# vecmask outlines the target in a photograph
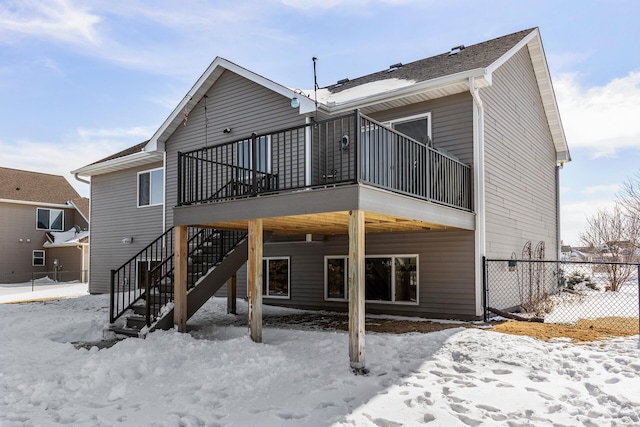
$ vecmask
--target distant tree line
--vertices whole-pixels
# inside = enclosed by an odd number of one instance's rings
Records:
[[[601,209],[587,219],[587,225],[584,231],[580,235],[580,239],[584,245],[601,252],[603,261],[615,263],[637,263],[640,259],[640,170],[634,175],[626,180],[617,196],[614,207],[610,209]],[[612,291],[616,291],[637,272],[636,266],[619,264],[605,267]]]

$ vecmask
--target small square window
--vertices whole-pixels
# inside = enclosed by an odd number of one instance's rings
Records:
[[[45,266],[45,251],[43,250],[35,250],[33,251],[32,260],[32,266]]]

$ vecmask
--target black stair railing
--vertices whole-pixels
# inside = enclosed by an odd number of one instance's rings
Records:
[[[110,318],[111,324],[140,301],[145,299],[145,318],[148,327],[160,315],[163,307],[174,301],[173,275],[175,270],[174,259],[174,229],[171,228],[116,270],[111,270],[111,291]],[[189,227],[188,236],[188,252],[187,281],[190,288],[196,285],[207,273],[224,259],[228,253],[246,238],[246,232],[242,231]]]

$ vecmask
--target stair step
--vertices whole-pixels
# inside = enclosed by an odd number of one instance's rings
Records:
[[[145,316],[135,315],[129,315],[126,319],[126,324],[127,328],[134,330],[139,330],[146,326],[146,320]]]
[[[146,315],[146,304],[142,303],[144,304],[137,304],[131,307],[134,313],[134,314],[144,316]],[[152,315],[153,315],[160,312],[160,306],[155,304],[151,304],[151,307],[150,307]]]
[[[139,334],[140,330],[126,327],[119,327],[112,325],[108,329],[118,335],[122,335],[130,337],[139,337]]]

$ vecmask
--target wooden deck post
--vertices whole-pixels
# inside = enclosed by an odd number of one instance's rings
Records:
[[[248,296],[249,303],[248,312],[248,319],[251,339],[258,343],[262,342],[262,290],[263,272],[262,268],[263,242],[263,224],[262,219],[254,219],[248,221]]]
[[[187,246],[187,236],[188,230],[186,226],[175,226],[175,260],[174,283],[174,326],[181,332],[186,332],[187,314],[187,268],[188,264],[187,259],[188,255]]]
[[[227,283],[227,314],[237,314],[236,300],[237,296],[237,277],[235,272]]]
[[[364,211],[360,210],[349,211],[349,249],[348,272],[349,300],[349,346],[350,366],[356,374],[362,374],[367,372],[365,368],[364,348],[365,344],[365,276],[364,272],[365,260],[365,218]]]

